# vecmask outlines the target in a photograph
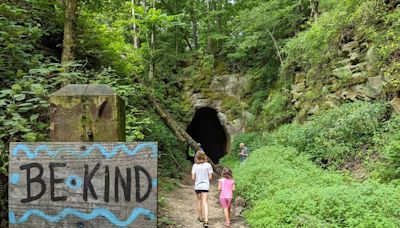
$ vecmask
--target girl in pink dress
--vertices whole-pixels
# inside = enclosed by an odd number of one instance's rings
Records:
[[[230,226],[230,211],[233,194],[233,192],[235,189],[235,184],[233,179],[232,172],[229,168],[224,168],[222,172],[222,178],[218,180],[218,189],[220,192],[220,204],[224,211],[225,218],[225,222],[224,225],[226,226]]]

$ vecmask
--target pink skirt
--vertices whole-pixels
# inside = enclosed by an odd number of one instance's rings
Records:
[[[232,198],[220,198],[220,204],[222,208],[230,208],[231,206],[231,204]]]

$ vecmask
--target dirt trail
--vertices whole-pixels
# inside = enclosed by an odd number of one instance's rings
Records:
[[[174,190],[166,195],[166,199],[168,206],[168,217],[172,220],[176,222],[176,225],[173,227],[190,228],[201,228],[202,224],[197,221],[197,214],[195,205],[196,201],[196,198],[191,181],[188,177],[184,182],[181,187]],[[210,187],[209,202],[209,228],[223,228],[224,219],[223,212],[219,204],[219,194],[217,190],[217,181],[215,177],[214,177]],[[250,226],[246,225],[242,218],[233,218],[231,222],[231,228],[246,228]],[[232,208],[232,214],[234,212]]]

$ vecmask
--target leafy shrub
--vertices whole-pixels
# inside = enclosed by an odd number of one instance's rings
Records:
[[[269,226],[282,227],[394,227],[400,226],[400,219],[399,215],[400,207],[397,202],[400,198],[400,191],[397,184],[400,176],[400,116],[395,115],[388,119],[386,105],[377,103],[357,102],[343,105],[339,107],[314,116],[305,124],[295,123],[285,125],[272,132],[257,132],[241,134],[234,139],[233,146],[237,147],[239,142],[244,142],[254,150],[243,164],[239,165],[236,156],[232,156],[222,159],[224,165],[229,164],[233,169],[237,185],[237,194],[244,196],[250,203],[250,208],[245,215],[251,227],[265,227]],[[389,183],[377,183],[372,174],[370,179],[364,182],[356,182],[345,172],[325,170],[318,165],[338,167],[351,157],[356,157],[371,160],[374,167],[379,163],[380,168],[377,172],[379,178],[387,181],[394,180]]]
[[[270,197],[278,191],[285,188],[298,188],[315,185],[325,185],[327,186],[342,183],[344,178],[339,175],[327,175],[328,171],[323,171],[318,167],[308,160],[308,155],[300,155],[294,148],[281,146],[267,146],[252,152],[251,156],[249,158],[240,168],[240,172],[235,172],[235,176],[237,180],[238,189],[238,193],[242,195],[248,200],[253,201]]]
[[[386,162],[388,166],[387,167],[388,171],[391,171],[393,176],[389,179],[399,179],[400,177],[400,132],[397,132],[390,138],[388,143],[387,144],[384,149],[384,153],[383,158],[384,162]]]
[[[341,1],[335,4],[335,7],[324,7],[327,3],[333,1],[323,1],[322,6],[323,13],[318,18],[318,20],[311,24],[311,28],[299,33],[288,41],[282,51],[287,54],[283,67],[282,77],[287,74],[286,70],[296,63],[302,66],[307,70],[311,67],[314,67],[323,62],[326,61],[335,54],[336,50],[331,47],[333,43],[337,44],[339,40],[341,29],[343,29],[353,21],[343,20],[341,18],[348,18],[359,4],[360,0],[351,0],[347,1]]]
[[[268,93],[266,89],[262,89],[257,91],[256,91],[251,95],[252,101],[249,110],[249,112],[256,114],[260,113],[261,112],[266,99],[268,97]]]
[[[344,162],[358,158],[365,159],[377,149],[375,135],[382,131],[386,110],[386,106],[383,104],[363,102],[356,102],[343,105],[337,108],[329,110],[312,117],[307,123],[293,123],[284,125],[272,132],[257,132],[240,134],[233,140],[233,148],[237,149],[239,142],[243,142],[252,150],[268,145],[281,145],[294,148],[300,153],[309,155],[311,160],[324,167],[340,167]],[[381,143],[387,143],[387,138]],[[389,124],[392,127],[395,123]],[[235,153],[232,158],[236,158]],[[383,149],[384,145],[379,146]]]
[[[322,170],[310,161],[307,155],[301,155],[293,148],[281,146],[269,146],[254,151],[246,162],[233,170],[237,184],[238,192],[248,200],[252,206],[245,215],[252,227],[266,227],[271,226],[280,227],[284,226],[293,227],[303,226],[308,227],[353,227],[357,226],[364,227],[392,227],[400,225],[399,211],[400,206],[397,202],[400,198],[400,191],[396,186],[371,182],[359,183],[352,181],[350,177],[333,171]]]
[[[275,128],[287,120],[292,114],[291,110],[290,112],[290,107],[288,107],[288,103],[290,96],[291,95],[287,93],[289,92],[281,91],[272,91],[269,96],[266,103],[264,104],[262,113],[261,113],[263,124],[264,125],[269,129]]]
[[[375,142],[374,152],[378,152],[381,156],[379,160],[375,162],[371,162],[373,167],[377,166],[376,170],[374,170],[373,176],[380,179],[384,181],[398,180],[400,177],[400,115],[395,115],[386,122],[384,124],[378,133],[374,137],[374,144]]]
[[[271,140],[280,145],[290,146],[295,148],[300,152],[311,155],[311,159],[320,164],[327,165],[339,165],[349,158],[357,156],[360,157],[365,157],[366,153],[365,147],[372,144],[372,137],[378,129],[386,111],[385,105],[376,103],[358,102],[355,103],[345,104],[340,107],[330,110],[325,113],[312,117],[310,121],[302,125],[296,123],[284,126],[280,128],[271,134]]]
[[[400,198],[400,192],[396,187],[392,186],[380,185],[376,183],[358,184],[322,187],[318,186],[310,186],[306,188],[291,188],[279,191],[271,197],[259,202],[247,215],[249,222],[254,227],[277,226],[308,227],[396,227],[400,225],[400,221],[398,212],[400,208],[397,202]]]

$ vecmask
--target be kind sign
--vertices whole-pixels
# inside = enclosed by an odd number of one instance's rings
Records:
[[[9,179],[9,215],[10,227],[114,227],[156,227],[157,223],[157,143],[81,143],[10,143]]]

